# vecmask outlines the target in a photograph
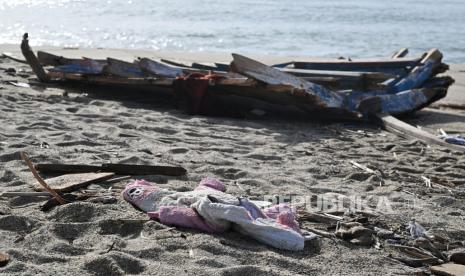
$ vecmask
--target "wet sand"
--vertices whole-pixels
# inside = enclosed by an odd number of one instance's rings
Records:
[[[377,220],[401,233],[406,223],[413,217],[426,228],[442,230],[451,241],[465,242],[465,160],[462,155],[437,146],[428,146],[417,140],[402,139],[373,125],[354,123],[295,122],[283,119],[242,119],[190,116],[164,102],[130,100],[120,93],[111,98],[103,93],[93,94],[85,88],[69,88],[34,85],[28,88],[12,86],[9,81],[27,82],[32,76],[27,66],[5,59],[0,60],[0,192],[31,191],[35,181],[18,154],[26,150],[36,163],[43,162],[100,164],[106,162],[144,164],[171,164],[184,166],[189,172],[185,177],[148,176],[142,177],[166,188],[181,191],[193,189],[201,178],[208,176],[219,178],[226,183],[230,194],[260,199],[270,195],[316,195],[333,194],[371,196],[367,203],[374,206],[383,197],[389,197],[393,213],[381,213]],[[320,239],[307,245],[303,252],[288,252],[274,249],[236,233],[210,235],[187,229],[171,229],[154,221],[146,221],[146,216],[119,198],[117,204],[105,205],[81,202],[55,208],[49,212],[39,211],[45,198],[17,197],[0,197],[0,251],[8,253],[11,259],[8,265],[0,269],[0,274],[13,275],[31,274],[46,275],[56,274],[109,275],[139,274],[152,275],[316,275],[403,274],[417,270],[387,258],[392,249],[357,246],[341,240]],[[426,108],[405,120],[434,133],[440,128],[452,133],[465,134],[465,111],[441,108]],[[65,56],[112,57],[130,59],[136,56],[163,57],[171,58],[177,53],[159,53],[139,51],[89,49],[54,51]],[[445,101],[464,103],[464,65],[453,65],[450,73],[457,81]],[[185,60],[229,60],[226,54],[192,54],[184,55]],[[431,188],[426,187],[421,176],[457,183],[453,189],[435,185]],[[374,176],[350,165],[351,160],[383,172],[381,176]],[[108,184],[91,184],[91,189],[121,189],[129,180]],[[274,64],[290,58],[260,58]],[[1,46],[0,52],[19,52],[10,46]],[[17,73],[6,73],[7,68],[14,68]],[[412,208],[411,202],[416,202],[417,208]]]

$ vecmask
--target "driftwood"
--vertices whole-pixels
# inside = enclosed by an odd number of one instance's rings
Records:
[[[49,197],[51,196],[50,193],[46,192],[2,192],[4,193],[0,193],[0,197],[18,197],[16,196],[25,197]]]
[[[114,173],[79,173],[77,174],[69,174],[63,175],[56,177],[50,178],[46,180],[50,188],[56,191],[61,192],[67,192],[79,189],[88,186],[89,184],[98,182],[106,180],[114,176]],[[38,191],[42,191],[45,189],[40,185],[35,185],[34,190]]]
[[[110,58],[107,59],[107,64],[103,69],[103,73],[117,76],[122,77],[144,77],[145,75],[137,63],[132,63],[116,59]]]
[[[428,144],[432,144],[439,145],[452,150],[456,151],[465,152],[465,147],[447,143],[434,135],[427,132],[423,130],[419,129],[396,118],[389,115],[379,114],[375,116],[378,118],[378,123],[385,129],[402,137],[406,138],[414,138],[422,140]]]
[[[430,269],[432,273],[436,275],[449,276],[461,276],[465,275],[465,266],[463,265],[451,263],[448,263],[436,266],[431,266]]]
[[[373,173],[371,174],[375,173],[375,171],[363,165],[358,163],[359,162],[351,161],[349,162],[355,167],[363,170],[368,173]]]
[[[21,151],[21,156],[22,158],[26,163],[32,173],[39,183],[43,186],[45,190],[51,194],[56,200],[57,202],[61,204],[65,204],[67,203],[58,193],[48,186],[48,185],[40,176],[34,167],[34,166],[31,161],[28,157],[26,153],[22,152]]]
[[[4,58],[7,58],[17,62],[27,64],[27,61],[22,59],[17,58],[8,53],[3,53],[0,55]]]
[[[141,165],[115,164],[102,164],[101,166],[83,165],[77,164],[73,165],[69,164],[38,164],[35,166],[36,170],[46,173],[79,173],[102,172],[109,172],[121,175],[159,175],[178,176],[185,175],[186,171],[183,167],[175,166],[163,166]]]
[[[405,57],[409,52],[410,51],[406,48],[403,48],[399,50],[394,53],[391,57],[392,59],[401,58]]]
[[[40,81],[45,82],[49,81],[49,77],[45,71],[35,55],[29,45],[28,39],[28,35],[29,34],[25,33],[21,44],[21,50],[27,62],[30,66]]]
[[[325,214],[323,213],[319,213],[304,211],[299,210],[298,215],[298,219],[300,220],[313,221],[321,223],[330,224],[336,224],[342,221],[342,218],[337,216]]]

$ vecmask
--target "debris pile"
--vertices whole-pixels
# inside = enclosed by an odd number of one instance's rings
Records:
[[[41,82],[82,83],[89,85],[117,86],[136,90],[147,89],[156,94],[170,94],[177,104],[192,114],[240,115],[249,114],[260,116],[278,111],[282,114],[296,113],[303,118],[316,119],[371,120],[403,136],[409,136],[460,151],[464,150],[458,145],[450,145],[449,141],[456,143],[457,139],[442,140],[438,137],[404,123],[391,116],[410,113],[423,108],[446,96],[448,88],[454,81],[450,76],[437,76],[450,68],[442,62],[442,53],[435,48],[416,58],[406,58],[407,49],[403,49],[387,59],[365,60],[332,60],[294,61],[269,66],[244,56],[232,53],[233,60],[230,64],[220,63],[207,64],[201,63],[187,63],[142,58],[129,62],[113,58],[101,59],[72,59],[40,51],[36,56],[29,46],[27,33],[25,34],[21,46],[24,57]]]

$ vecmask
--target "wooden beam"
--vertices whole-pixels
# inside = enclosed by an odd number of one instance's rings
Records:
[[[377,114],[375,117],[377,118],[377,122],[386,130],[393,133],[405,138],[414,138],[419,139],[423,141],[428,144],[432,144],[437,145],[456,151],[461,152],[465,152],[465,147],[447,143],[436,136],[425,131],[417,128],[398,119],[390,115],[381,114]]]
[[[49,81],[49,77],[38,60],[31,48],[30,49],[28,38],[28,34],[26,33],[23,35],[23,39],[21,45],[21,50],[23,55],[37,77],[41,82],[45,82]]]
[[[23,160],[27,165],[33,175],[39,183],[43,186],[45,190],[51,194],[57,201],[60,204],[65,204],[67,203],[56,191],[49,187],[49,186],[40,176],[29,158],[25,152],[21,152],[21,157]]]
[[[112,58],[107,58],[107,64],[103,69],[103,73],[112,75],[120,77],[144,77],[145,75],[137,63],[132,63]]]
[[[143,72],[144,72],[149,75],[153,75],[163,77],[176,78],[176,77],[184,75],[184,71],[180,68],[167,65],[161,62],[159,62],[146,58],[141,58],[138,63]]]
[[[15,57],[9,53],[5,53],[5,52],[0,55],[4,58],[7,58],[17,62],[26,64],[29,63],[25,60],[21,59]]]
[[[114,173],[78,173],[76,174],[67,174],[52,178],[46,179],[48,185],[54,190],[60,192],[68,192],[82,188],[87,186],[92,183],[103,181],[109,179],[114,176]],[[39,185],[35,185],[33,190],[40,191],[44,191],[43,186]]]
[[[294,62],[293,63],[294,68],[299,69],[326,70],[350,71],[373,72],[382,72],[394,74],[401,74],[405,72],[407,67],[411,68],[416,66],[420,62],[421,58],[417,58],[413,59],[409,58],[398,58],[394,59],[374,60],[331,60]]]
[[[307,81],[287,73],[280,71],[279,69],[268,66],[246,57],[236,54],[232,54],[234,59],[231,65],[231,70],[246,76],[271,85],[292,85],[296,91],[293,94],[298,97],[299,96],[312,103],[314,108],[328,107],[341,108],[343,104],[343,99],[342,95],[338,94],[319,85]]]
[[[396,59],[405,57],[409,52],[408,48],[401,48],[401,49],[395,52],[391,57],[392,59]]]
[[[171,86],[173,82],[173,79],[142,78],[127,78],[115,76],[110,76],[88,75],[75,73],[55,72],[49,72],[48,75],[51,80],[58,81],[77,81],[94,84],[107,85],[124,85],[147,86]]]
[[[46,173],[78,173],[101,172],[110,172],[121,175],[159,175],[178,176],[185,175],[187,171],[183,167],[175,166],[142,165],[119,164],[115,164],[109,163],[110,164],[94,165],[70,164],[53,164],[45,163],[43,164],[38,164],[35,166],[36,170]]]

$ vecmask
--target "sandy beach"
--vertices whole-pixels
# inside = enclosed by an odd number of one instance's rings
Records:
[[[277,118],[248,119],[190,116],[175,108],[168,101],[155,98],[138,100],[120,91],[94,91],[88,87],[76,88],[43,85],[34,81],[29,66],[0,57],[0,192],[31,192],[36,181],[20,157],[20,152],[26,151],[34,162],[94,164],[113,163],[181,165],[188,170],[187,176],[173,177],[155,175],[131,177],[152,181],[162,187],[178,191],[193,190],[203,177],[216,177],[225,183],[229,194],[259,199],[272,195],[363,195],[370,206],[376,206],[380,198],[389,198],[393,212],[380,213],[376,218],[379,224],[399,232],[405,232],[405,226],[413,218],[427,229],[439,230],[457,250],[465,249],[465,161],[463,154],[415,140],[401,138],[374,125],[348,122],[329,123],[296,121]],[[394,252],[389,247],[358,246],[339,239],[320,238],[307,244],[301,253],[277,250],[234,232],[212,235],[189,229],[173,228],[152,221],[121,198],[118,193],[130,180],[91,184],[88,189],[114,190],[118,197],[118,203],[105,205],[86,202],[71,203],[46,212],[39,210],[47,197],[0,196],[0,251],[10,255],[10,262],[0,269],[0,274],[13,275],[241,275],[404,275],[420,270],[389,258]],[[435,134],[440,127],[449,133],[465,135],[465,110],[444,108],[443,104],[465,105],[465,65],[452,65],[448,74],[456,79],[447,97],[436,104],[403,120]],[[68,57],[117,58],[131,60],[137,56],[173,58],[189,61],[230,61],[229,53],[184,53],[135,50],[37,48]],[[264,57],[254,57],[269,64],[294,59],[298,57]],[[354,161],[381,172],[381,176],[355,168],[349,161]],[[18,45],[1,45],[0,50],[21,57]],[[439,185],[426,186],[422,176],[437,180]],[[30,87],[17,87],[10,82],[30,83]],[[312,226],[308,221],[301,228]],[[452,182],[453,188],[443,184]]]

